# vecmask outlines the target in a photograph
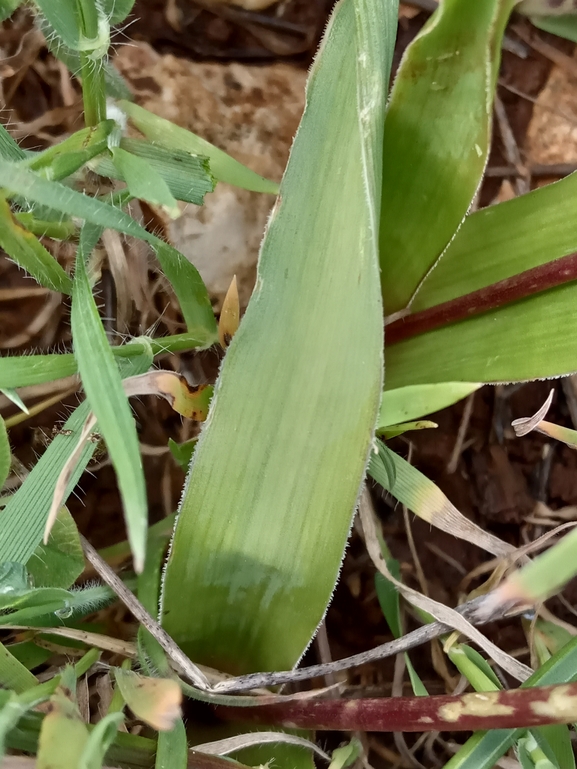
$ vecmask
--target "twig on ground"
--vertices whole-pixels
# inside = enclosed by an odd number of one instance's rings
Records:
[[[154,618],[148,613],[144,607],[102,558],[91,544],[81,534],[81,540],[84,553],[87,559],[104,582],[112,589],[122,602],[159,643],[167,655],[177,667],[181,675],[187,679],[201,690],[210,690],[210,685],[206,677],[202,672],[184,653]]]
[[[495,113],[501,136],[503,143],[506,160],[512,165],[518,169],[519,175],[515,180],[515,190],[517,195],[521,195],[530,191],[530,177],[522,161],[521,155],[504,106],[498,95],[496,95],[494,105]]]

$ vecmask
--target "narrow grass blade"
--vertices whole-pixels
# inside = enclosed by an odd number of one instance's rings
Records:
[[[49,207],[68,215],[83,219],[87,222],[97,226],[113,228],[146,241],[153,247],[166,276],[171,283],[177,296],[189,330],[206,329],[216,335],[216,323],[206,288],[196,268],[178,251],[147,231],[128,215],[115,207],[75,191],[57,182],[52,182],[42,178],[30,171],[7,161],[0,160],[0,185],[21,197]]]
[[[375,587],[381,609],[395,638],[399,638],[402,634],[399,594],[394,585],[378,572],[375,576]],[[428,696],[428,692],[421,679],[417,673],[410,659],[409,655],[406,652],[404,656],[406,666],[415,696]],[[400,579],[400,570],[398,561],[391,558],[387,560],[387,564],[391,572],[398,579]]]
[[[156,171],[176,199],[199,205],[203,204],[205,195],[214,190],[215,181],[211,173],[208,158],[191,154],[179,149],[170,149],[142,140],[125,138],[121,140],[120,148],[133,156],[146,161],[149,167]],[[107,159],[99,159],[96,167],[99,173],[112,178],[119,178],[119,174],[112,162]]]
[[[198,443],[183,498],[164,580],[162,617],[166,629],[191,657],[221,669],[243,671],[292,667],[306,648],[326,608],[337,577],[376,422],[382,381],[382,325],[376,239],[378,217],[384,100],[397,19],[395,1],[343,0],[336,8],[309,80],[306,107],[260,254],[257,285],[245,315],[225,357],[207,424]],[[185,581],[194,597],[194,609],[182,612],[182,585]],[[343,401],[343,391],[353,389],[354,401]]]
[[[65,423],[61,432],[56,435],[28,476],[25,483],[9,500],[0,517],[0,563],[8,561],[26,564],[42,540],[46,519],[50,509],[54,485],[76,444],[78,434],[90,411],[89,402],[84,402],[76,409]],[[138,342],[139,355],[126,360],[124,376],[142,373],[152,366],[152,354],[145,354],[145,346]],[[86,446],[79,462],[67,488],[64,501],[72,491],[91,458],[96,448],[96,444],[90,441]]]
[[[500,44],[505,25],[515,0],[486,0],[472,3],[467,0],[445,0],[405,52],[392,92],[385,125],[383,187],[380,242],[384,306],[387,313],[398,311],[406,306],[417,287],[451,240],[470,207],[483,173],[491,138],[491,108],[500,59]]]
[[[112,152],[114,165],[126,183],[129,191],[133,197],[159,206],[170,218],[175,219],[181,214],[177,202],[165,181],[155,168],[143,159],[133,155],[120,147],[115,147]]]
[[[53,678],[52,680],[29,689],[19,694],[0,690],[0,760],[4,757],[8,735],[28,711],[49,699],[58,685],[58,678]]]
[[[73,354],[28,355],[0,358],[0,388],[5,389],[29,386],[68,377],[78,372]],[[135,372],[142,373],[141,363],[145,357],[149,359],[152,366],[152,355],[209,347],[214,340],[215,333],[203,327],[198,327],[187,333],[157,339],[141,337],[121,346],[113,347],[112,351],[121,369],[127,364],[135,363]],[[126,377],[132,373],[131,368],[126,368]]]
[[[9,441],[4,419],[0,415],[0,491],[1,491],[5,483],[9,473],[11,464],[11,453]]]
[[[420,418],[440,410],[457,402],[481,387],[479,383],[455,382],[446,382],[439,384],[427,384],[412,386],[391,390],[385,390],[381,403],[377,430],[381,430],[391,425],[395,425]]]
[[[71,314],[71,323],[75,356],[87,399],[96,417],[115,470],[122,499],[127,529],[137,572],[142,569],[145,554],[147,523],[147,505],[145,483],[136,428],[127,398],[123,391],[122,380],[100,319],[88,277],[86,261],[89,254],[83,250],[82,235],[76,265]]]
[[[73,134],[62,142],[56,144],[26,161],[24,165],[50,180],[59,180],[68,177],[90,160],[108,149],[108,137],[117,124],[112,120],[106,120],[96,126],[83,129]]]
[[[568,255],[577,250],[577,225],[572,216],[574,201],[577,196],[577,172],[566,178],[509,201],[477,211],[466,218],[460,230],[435,268],[427,277],[420,288],[411,306],[413,312],[420,311],[467,294],[551,261]]]
[[[472,543],[496,555],[504,555],[512,553],[514,548],[475,524],[460,513],[439,488],[416,468],[384,445],[381,441],[377,441],[378,453],[372,452],[369,463],[369,475],[418,516],[432,525],[448,533]],[[391,484],[391,475],[386,468],[389,461],[394,467],[394,480]]]
[[[8,160],[17,161],[26,157],[25,153],[20,147],[3,125],[0,125],[0,157]],[[9,16],[19,3],[12,2],[12,0],[1,0],[0,5],[0,20],[3,20],[5,11],[8,10]],[[14,7],[10,10],[10,6]]]
[[[12,389],[0,388],[0,392],[22,411],[24,415],[29,415],[30,413],[28,409],[16,391]]]
[[[0,686],[6,689],[10,689],[18,693],[25,691],[38,684],[37,678],[19,661],[12,654],[8,648],[0,643]]]
[[[28,231],[14,216],[7,201],[0,197],[0,245],[11,258],[21,267],[34,277],[39,284],[49,289],[67,294],[71,292],[72,282],[61,266],[33,234]]]
[[[172,730],[168,731],[159,732],[157,746],[155,765],[155,769],[186,769],[188,762],[188,749],[186,731],[182,718],[178,718],[176,721]]]
[[[260,176],[205,140],[185,129],[180,127],[169,121],[159,117],[139,106],[126,100],[121,100],[117,104],[140,132],[150,140],[168,149],[176,149],[195,155],[205,156],[209,158],[210,168],[216,179],[243,188],[257,192],[277,194],[279,185]]]
[[[101,769],[103,764],[105,755],[114,741],[118,732],[118,727],[124,722],[124,717],[122,713],[109,713],[97,723],[91,731],[86,742],[78,763],[78,769]]]
[[[534,605],[557,593],[577,572],[577,528],[573,530],[558,542],[521,569],[514,572],[497,588],[486,596],[487,608],[499,605],[515,606]]]

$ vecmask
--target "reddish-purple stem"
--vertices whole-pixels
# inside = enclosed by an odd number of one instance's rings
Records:
[[[423,697],[407,697],[372,699],[306,700],[244,708],[219,708],[218,713],[228,719],[254,721],[288,727],[322,730],[397,732],[454,731],[470,731],[539,726],[556,723],[570,723],[577,720],[577,683],[558,686],[523,688],[513,690]]]
[[[385,340],[388,346],[446,325],[478,315],[577,279],[577,252],[525,271],[486,287],[400,319],[385,327]]]

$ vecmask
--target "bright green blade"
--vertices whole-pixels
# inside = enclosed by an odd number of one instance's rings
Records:
[[[39,284],[52,290],[70,294],[72,283],[70,278],[56,260],[32,233],[23,227],[14,216],[7,201],[0,196],[0,245],[14,261],[36,279]]]
[[[48,179],[56,180],[63,179],[69,176],[90,160],[108,149],[108,137],[117,124],[112,120],[106,120],[96,126],[83,129],[73,134],[63,141],[34,156],[26,161],[25,165]]]
[[[120,100],[118,105],[136,127],[147,139],[168,149],[182,150],[193,155],[201,155],[209,158],[210,168],[216,179],[239,187],[257,192],[277,194],[278,190],[277,184],[260,176],[221,150],[195,134],[169,121],[159,117],[139,106],[126,100]]]
[[[455,323],[387,347],[387,388],[393,389],[410,385],[452,381],[493,383],[531,380],[565,375],[577,370],[577,338],[572,325],[577,294],[577,284],[573,282],[472,318]]]
[[[72,414],[63,426],[62,432],[56,435],[42,456],[32,469],[25,482],[9,500],[0,517],[0,563],[8,561],[26,564],[29,560],[42,540],[47,517],[51,507],[53,491],[56,482],[76,446],[79,434],[90,411],[89,404],[85,401]],[[149,369],[152,364],[152,356],[144,351],[145,346],[139,344],[141,354],[123,362],[122,376],[127,377],[143,373]],[[73,489],[96,449],[96,444],[90,440],[85,447],[75,470],[72,474],[63,499],[64,504]]]
[[[568,255],[577,250],[577,222],[574,216],[575,201],[577,197],[577,172],[564,179],[509,201],[480,210],[467,217],[461,228],[436,267],[424,281],[411,306],[412,312],[417,312],[488,286],[522,272]]]
[[[77,366],[73,355],[69,353],[57,354],[19,356],[0,358],[0,389],[22,387],[52,381],[72,375],[77,372]],[[214,339],[214,334],[209,329],[196,327],[192,332],[158,339],[145,337],[134,340],[124,345],[112,348],[113,354],[121,366],[150,353],[157,355],[168,352],[176,352],[209,347]]]
[[[74,347],[74,353],[88,402],[98,421],[100,431],[105,441],[117,478],[123,506],[128,535],[137,572],[141,570],[144,562],[148,520],[145,482],[136,428],[127,397],[124,392],[121,377],[103,327],[93,295],[87,272],[86,262],[99,233],[93,239],[85,226],[82,233],[76,264],[71,314],[71,324]]]
[[[216,323],[206,288],[197,270],[183,255],[157,237],[149,233],[127,214],[115,207],[75,191],[57,182],[52,182],[42,178],[30,171],[8,161],[0,160],[0,185],[22,198],[44,205],[68,215],[83,219],[87,222],[104,228],[108,227],[144,240],[152,246],[166,276],[171,283],[179,300],[181,309],[189,330],[206,329],[216,335]]]
[[[426,384],[401,388],[393,390],[385,390],[381,403],[377,431],[392,425],[398,425],[431,414],[455,403],[481,387],[478,383],[458,382],[445,382],[440,384]]]
[[[382,325],[376,237],[378,218],[384,101],[396,26],[396,1],[344,0],[337,6],[309,79],[306,107],[261,251],[256,290],[224,360],[206,427],[197,446],[182,503],[166,571],[163,590],[163,625],[193,659],[235,672],[292,667],[303,652],[322,617],[334,587],[373,436],[380,397],[382,374]],[[190,611],[182,612],[183,584],[194,598]],[[354,399],[342,399],[345,391],[356,393]]]
[[[491,107],[500,58],[500,45],[504,27],[515,0],[445,0],[406,51],[393,87],[385,125],[383,188],[380,244],[384,304],[387,315],[406,306],[417,287],[451,240],[468,210],[479,185],[485,165],[491,137]]]

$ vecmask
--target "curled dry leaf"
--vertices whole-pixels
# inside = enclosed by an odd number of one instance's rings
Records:
[[[552,388],[546,400],[539,410],[532,416],[527,418],[520,418],[515,420],[511,423],[518,438],[526,435],[537,428],[547,413],[551,405],[554,393]]]
[[[169,402],[172,408],[183,416],[199,421],[204,421],[207,416],[213,389],[210,385],[191,386],[183,376],[170,371],[154,370],[138,376],[128,378],[123,381],[124,392],[129,396],[150,394],[161,396]]]

